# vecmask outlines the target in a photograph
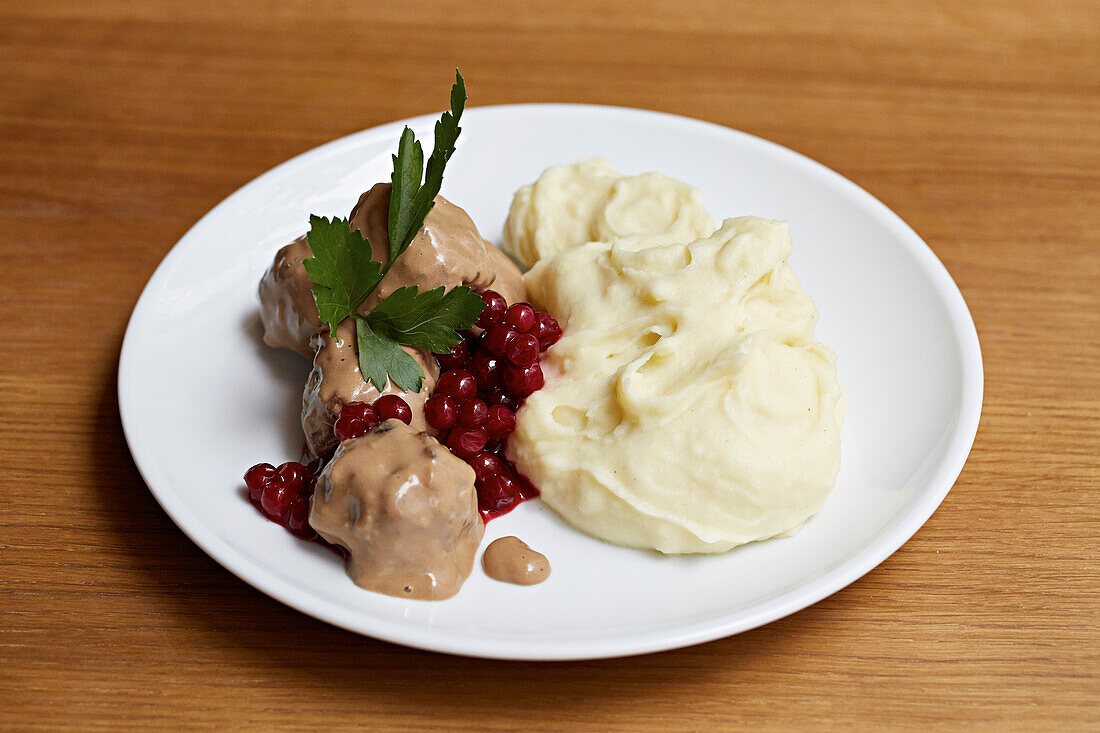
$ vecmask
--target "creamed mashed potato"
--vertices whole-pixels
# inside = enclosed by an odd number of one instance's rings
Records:
[[[531,300],[560,320],[565,336],[544,355],[547,385],[527,399],[509,444],[509,458],[541,489],[544,501],[578,529],[613,543],[671,553],[711,553],[795,531],[824,503],[835,482],[840,462],[839,432],[845,406],[832,352],[814,339],[816,308],[786,262],[792,245],[786,223],[751,217],[727,219],[717,231],[697,239],[709,220],[689,186],[675,181],[642,190],[633,202],[605,195],[606,181],[599,182],[599,196],[575,186],[561,193],[558,204],[531,214],[545,175],[531,192],[521,188],[510,216],[524,220],[523,256],[538,259],[525,278]],[[671,225],[666,232],[646,231],[656,219],[637,222],[606,210],[648,212],[651,199]],[[581,242],[604,230],[591,221],[615,220],[608,241]],[[691,216],[665,216],[674,198]],[[577,209],[566,204],[571,196],[583,202]]]

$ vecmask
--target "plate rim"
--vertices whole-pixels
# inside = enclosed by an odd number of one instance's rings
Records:
[[[886,526],[854,557],[771,600],[755,613],[732,612],[733,618],[695,621],[671,631],[666,629],[597,641],[533,641],[521,638],[488,642],[447,632],[405,626],[380,617],[357,616],[319,596],[305,596],[278,575],[255,564],[202,524],[170,487],[170,481],[150,462],[135,428],[139,418],[124,384],[135,352],[136,326],[152,292],[182,252],[180,245],[219,210],[232,204],[244,191],[302,161],[351,143],[368,144],[373,137],[392,136],[405,125],[415,128],[433,121],[438,114],[425,114],[370,127],[313,147],[261,173],[226,196],[194,223],[167,252],[143,288],[131,312],[120,351],[116,389],[123,432],[133,460],[148,490],[175,525],[208,556],[252,587],[302,613],[355,633],[423,650],[481,658],[538,661],[561,661],[621,657],[679,648],[730,636],[775,621],[809,606],[842,589],[881,564],[914,535],[942,503],[962,471],[976,437],[984,396],[984,367],[976,325],[957,284],[930,246],[895,212],[853,181],[812,158],[766,139],[724,125],[670,113],[632,107],[565,103],[523,103],[470,107],[465,114],[474,117],[504,113],[555,112],[615,115],[642,118],[728,137],[767,149],[843,190],[880,215],[882,224],[904,245],[933,286],[945,308],[960,352],[961,396],[945,457],[927,482],[923,500],[912,503]]]

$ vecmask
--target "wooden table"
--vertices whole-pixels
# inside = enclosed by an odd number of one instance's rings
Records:
[[[488,4],[448,2],[164,2],[0,1],[0,247],[3,255],[0,378],[0,467],[5,497],[0,518],[0,729],[105,725],[268,728],[272,726],[597,729],[868,728],[957,727],[1083,729],[1100,727],[1100,7],[1095,0],[1048,2],[646,2],[535,0]],[[440,107],[440,89],[456,64],[465,71],[475,104],[561,100],[634,106],[686,114],[754,133],[805,153],[853,179],[893,208],[925,238],[951,271],[971,307],[983,345],[987,381],[984,414],[970,461],[942,507],[907,545],[865,578],[809,609],[755,631],[689,649],[622,660],[560,664],[499,663],[429,654],[358,637],[300,615],[241,583],[191,544],[155,503],[135,470],[120,430],[115,384],[120,343],[131,308],[157,263],[195,220],[239,185],[295,154],[349,132]]]

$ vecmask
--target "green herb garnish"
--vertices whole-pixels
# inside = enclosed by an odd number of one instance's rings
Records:
[[[381,262],[373,261],[370,243],[357,231],[351,230],[348,219],[329,219],[311,215],[307,239],[314,256],[303,261],[304,266],[314,284],[312,290],[322,322],[329,325],[330,333],[335,335],[339,323],[348,317],[355,315],[358,308],[383,277]]]
[[[411,392],[419,392],[422,384],[423,372],[416,360],[401,348],[398,342],[375,333],[366,319],[356,316],[357,343],[360,369],[364,381],[372,382],[380,392],[385,389],[388,379],[404,391]]]
[[[469,328],[476,321],[485,306],[484,301],[468,287],[460,286],[445,292],[442,286],[420,294],[416,286],[408,286],[397,289],[375,307],[365,318],[376,333],[402,344],[442,354],[460,342],[463,338],[455,331]]]
[[[444,169],[454,150],[461,129],[458,124],[467,98],[462,75],[456,70],[456,81],[451,90],[451,109],[435,124],[435,144],[425,170],[422,146],[410,128],[404,128],[393,162],[392,187],[388,220],[389,257],[385,265],[372,259],[371,245],[359,232],[350,230],[349,220],[311,216],[307,238],[314,256],[302,262],[314,284],[312,290],[322,320],[334,335],[339,323],[350,316],[356,319],[358,357],[362,377],[382,392],[389,380],[406,392],[419,392],[424,374],[421,367],[400,345],[444,353],[462,340],[458,332],[473,326],[485,305],[481,297],[464,285],[447,291],[440,287],[421,294],[416,286],[398,288],[374,307],[365,317],[357,310],[416,237],[441,188]]]

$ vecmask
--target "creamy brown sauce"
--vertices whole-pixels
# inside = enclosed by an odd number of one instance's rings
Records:
[[[354,319],[347,319],[337,328],[337,338],[332,338],[326,331],[313,337],[316,350],[313,369],[304,388],[301,420],[308,450],[315,456],[327,455],[336,447],[337,441],[333,433],[333,426],[344,405],[350,402],[372,402],[382,394],[395,394],[403,398],[410,406],[412,413],[411,427],[416,430],[428,430],[422,406],[434,387],[439,374],[438,364],[432,355],[425,351],[408,347],[401,347],[414,358],[423,370],[425,377],[418,393],[405,392],[390,382],[381,393],[372,384],[364,381],[358,365]]]
[[[489,544],[484,553],[482,560],[483,568],[488,576],[498,581],[522,585],[533,585],[545,581],[550,573],[550,564],[545,556],[529,547],[517,537],[507,536],[496,540]]]
[[[356,584],[369,590],[403,598],[441,600],[455,595],[469,574],[485,527],[478,512],[473,469],[428,435],[390,419],[365,436],[343,442],[319,478],[312,502],[310,524],[325,540],[348,549],[347,573]]]

